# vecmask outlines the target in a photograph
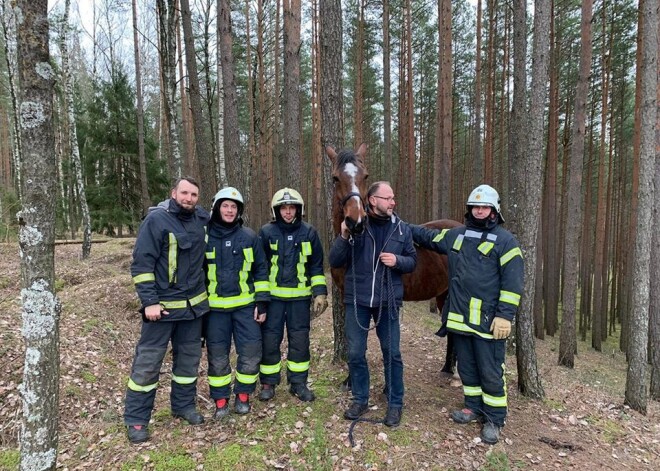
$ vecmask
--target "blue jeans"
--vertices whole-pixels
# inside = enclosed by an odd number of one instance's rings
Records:
[[[368,329],[371,318],[377,321],[379,308],[372,308],[358,305],[356,311],[353,304],[345,304],[346,313],[345,330],[348,346],[348,363],[354,402],[361,404],[368,404],[370,381],[368,366],[366,356]],[[384,306],[382,315],[386,316],[377,324],[376,331],[380,343],[383,359],[386,386],[388,394],[388,407],[402,407],[404,391],[403,378],[403,364],[400,351],[400,329],[398,308],[391,308],[387,316],[387,310]]]

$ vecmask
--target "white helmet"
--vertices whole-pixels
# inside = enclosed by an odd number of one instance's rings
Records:
[[[476,187],[470,194],[466,203],[467,206],[489,206],[494,208],[503,223],[504,219],[501,214],[500,205],[500,200],[498,192],[490,186],[485,184],[483,184]]]
[[[296,190],[289,188],[284,188],[277,191],[273,196],[271,203],[271,209],[273,218],[276,218],[276,213],[275,208],[284,205],[293,205],[300,206],[300,212],[297,216],[301,217],[304,216],[304,201],[300,194]]]
[[[226,199],[231,200],[237,203],[238,209],[238,217],[240,218],[243,212],[244,202],[243,198],[241,194],[236,188],[232,187],[225,187],[216,193],[213,199],[212,206],[213,213],[215,211],[215,207],[218,202]]]

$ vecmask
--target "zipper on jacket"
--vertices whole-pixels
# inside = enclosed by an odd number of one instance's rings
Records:
[[[374,307],[373,304],[375,293],[375,285],[377,269],[380,262],[379,258],[377,258],[375,267],[371,270],[373,270],[372,275],[373,273],[372,280],[372,288],[370,301],[369,305],[372,309]],[[383,244],[383,249],[387,244],[398,227],[400,229],[401,220],[399,220],[397,226],[389,234],[387,238]],[[370,232],[368,227],[366,227],[367,232],[374,242],[373,247],[374,247],[372,261],[375,256],[375,239]],[[357,292],[353,294],[357,297]]]

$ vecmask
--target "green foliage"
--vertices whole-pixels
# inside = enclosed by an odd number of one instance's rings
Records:
[[[505,452],[499,451],[493,451],[487,455],[485,464],[482,469],[485,471],[511,471],[511,464],[508,457]]]
[[[93,374],[90,372],[85,370],[81,372],[81,378],[87,382],[89,383],[93,383],[97,382],[97,377]]]
[[[162,471],[187,471],[195,468],[196,464],[192,457],[187,454],[184,450],[168,451],[170,450],[164,450],[160,451],[156,451],[149,453],[154,466],[153,470]]]
[[[234,443],[227,446],[214,446],[206,453],[204,463],[204,469],[212,471],[226,471],[245,470],[266,469],[262,457],[266,455],[266,451],[261,445],[251,446],[242,446],[237,443]]]
[[[11,471],[19,469],[20,455],[19,450],[11,449],[6,449],[4,450],[0,450],[0,470],[5,471]]]

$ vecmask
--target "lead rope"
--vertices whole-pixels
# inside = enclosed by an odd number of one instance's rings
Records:
[[[387,289],[387,314],[393,319],[395,319],[395,313],[389,310],[395,306],[391,272],[389,267],[384,266],[380,282],[380,294],[378,316],[374,323],[373,327],[363,326],[359,321],[357,314],[357,298],[355,268],[355,256],[354,241],[352,235],[348,237],[351,248],[351,267],[353,275],[353,305],[354,309],[353,313],[357,324],[362,330],[369,331],[377,328],[382,318],[383,298],[384,289]],[[391,387],[392,353],[391,323],[388,323],[388,336],[387,340],[389,343],[386,384],[388,396],[388,404],[391,403],[392,388]],[[385,419],[374,419],[359,417],[352,421],[349,427],[348,436],[351,447],[355,447],[355,441],[353,435],[353,431],[358,422],[364,422],[378,424],[383,423]]]

